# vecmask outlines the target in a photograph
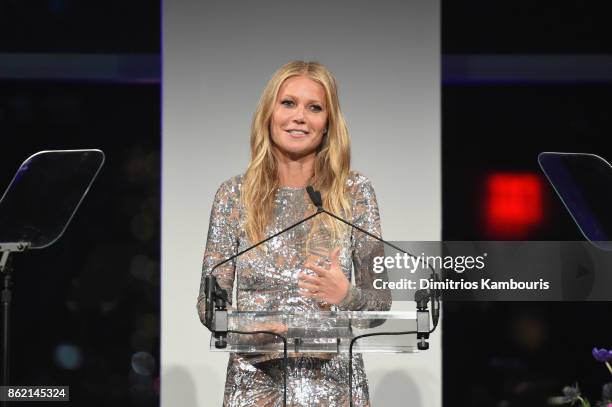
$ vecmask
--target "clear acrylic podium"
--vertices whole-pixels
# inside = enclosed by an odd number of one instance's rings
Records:
[[[247,353],[276,353],[283,352],[283,341],[278,337],[267,334],[237,334],[230,331],[252,332],[264,330],[273,331],[287,338],[289,353],[348,353],[351,340],[357,336],[374,333],[416,331],[418,313],[414,311],[388,311],[384,312],[372,311],[317,311],[301,313],[269,312],[243,312],[228,310],[227,315],[227,329],[226,346],[219,348],[218,339],[211,335],[210,349],[216,351]],[[418,352],[416,334],[398,335],[386,335],[363,337],[356,341],[353,347],[353,353],[411,353]]]

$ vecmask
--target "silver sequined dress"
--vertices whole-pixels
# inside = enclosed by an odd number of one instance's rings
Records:
[[[231,293],[236,281],[236,308],[241,311],[287,311],[296,312],[318,310],[388,310],[392,302],[389,292],[372,289],[372,281],[382,276],[373,273],[370,267],[373,257],[384,255],[382,246],[373,239],[354,229],[348,229],[333,241],[328,227],[322,221],[309,221],[267,243],[264,250],[253,250],[213,271],[220,285]],[[306,354],[290,357],[288,365],[287,406],[348,406],[348,356],[344,354]],[[283,406],[283,371],[282,354],[244,354],[232,353],[229,358],[223,405],[228,407],[257,406]],[[206,275],[214,265],[252,244],[244,233],[245,212],[239,200],[243,176],[236,176],[223,183],[218,190],[213,203],[203,264],[202,276]],[[297,284],[297,275],[304,270],[306,260],[329,259],[330,250],[340,246],[340,264],[348,279],[354,266],[355,279],[345,300],[337,306],[331,305],[300,295]],[[359,173],[351,172],[347,183],[352,210],[351,222],[380,237],[380,217],[374,191],[369,180]],[[265,235],[269,236],[315,212],[304,188],[280,187],[276,193],[272,217]],[[361,356],[355,354],[353,364],[353,400],[355,406],[369,406],[368,387]],[[204,294],[202,281],[198,303],[198,311],[202,320],[204,315]]]

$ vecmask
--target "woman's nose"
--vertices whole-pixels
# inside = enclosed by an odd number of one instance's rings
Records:
[[[304,108],[298,106],[295,111],[295,116],[294,114],[293,120],[297,123],[304,123]]]

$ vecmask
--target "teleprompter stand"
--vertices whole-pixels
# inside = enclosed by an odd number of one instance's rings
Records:
[[[543,152],[538,157],[539,165],[585,238],[601,250],[612,251],[612,165],[601,157],[594,154],[579,153]]]
[[[57,241],[63,234],[89,189],[104,162],[104,153],[99,150],[58,150],[38,152],[26,159],[20,167],[0,200],[0,272],[2,276],[2,285],[0,295],[2,306],[3,329],[2,340],[2,386],[10,386],[10,312],[13,283],[12,279],[11,254],[33,249],[43,249]],[[7,401],[2,401],[2,406],[6,406]]]

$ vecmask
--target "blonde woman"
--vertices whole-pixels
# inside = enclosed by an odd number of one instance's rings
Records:
[[[374,191],[370,182],[365,176],[350,170],[350,145],[347,127],[340,109],[335,79],[326,67],[316,62],[293,61],[281,67],[273,76],[264,90],[253,119],[251,133],[251,159],[245,174],[231,178],[220,186],[214,199],[203,264],[203,277],[219,262],[316,211],[304,187],[310,185],[321,192],[324,207],[380,237],[380,218]],[[319,216],[253,250],[214,271],[220,285],[230,293],[237,281],[235,308],[242,311],[274,311],[297,312],[319,310],[389,310],[391,303],[389,292],[373,290],[372,282],[377,276],[371,271],[372,257],[381,255],[382,247],[370,238],[324,215]],[[343,354],[297,354],[289,358],[287,384],[287,404],[293,406],[348,406],[348,356]],[[234,354],[230,355],[224,395],[224,406],[281,406],[283,402],[283,354]],[[355,355],[353,364],[353,400],[355,406],[369,406],[368,388],[361,356]],[[200,319],[205,320],[203,283],[197,303]],[[350,282],[353,266],[355,278],[354,284]]]

